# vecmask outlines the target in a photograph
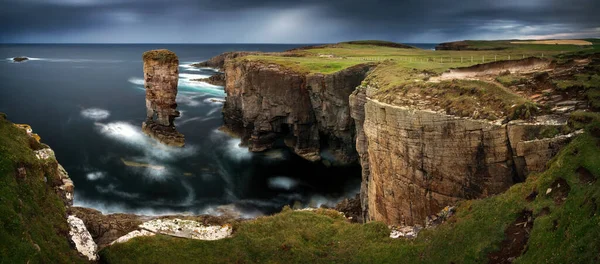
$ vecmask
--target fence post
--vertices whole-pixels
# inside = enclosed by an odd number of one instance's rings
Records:
[[[524,57],[522,57],[524,60],[525,56],[524,53],[522,56]]]
[[[494,61],[497,61],[497,55],[494,56]]]
[[[542,58],[544,58],[544,54],[542,52]]]
[[[473,56],[471,56],[471,62],[473,62]]]
[[[508,60],[510,60],[510,55],[508,55]]]
[[[463,57],[461,55],[461,63],[463,63]]]

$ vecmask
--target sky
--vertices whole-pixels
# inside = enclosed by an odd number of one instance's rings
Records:
[[[0,43],[330,43],[352,40],[376,39],[408,43],[432,43],[468,39],[600,38],[600,0],[406,0],[292,0],[64,0],[0,0]]]

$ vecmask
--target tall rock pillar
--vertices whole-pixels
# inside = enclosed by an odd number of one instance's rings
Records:
[[[173,122],[175,118],[180,116],[180,112],[176,110],[177,106],[176,100],[178,79],[178,68],[179,60],[175,53],[165,49],[148,51],[143,54],[143,60],[144,78],[146,93],[146,102],[147,116],[142,128],[145,133],[163,143],[168,145],[180,147],[184,147],[184,136],[176,130]]]

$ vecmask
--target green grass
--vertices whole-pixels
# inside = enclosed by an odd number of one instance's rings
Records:
[[[79,263],[84,262],[70,246],[67,239],[68,229],[66,218],[65,208],[60,198],[50,186],[44,182],[44,176],[51,182],[57,179],[55,162],[41,162],[36,159],[31,146],[37,148],[38,144],[26,135],[25,131],[15,127],[0,113],[0,247],[0,263]],[[24,179],[17,179],[17,167],[25,167],[28,176]]]
[[[278,64],[296,72],[305,73],[320,73],[327,74],[339,71],[358,64],[376,61],[377,62],[392,61],[397,62],[397,70],[405,68],[429,69],[438,68],[465,67],[484,62],[490,62],[496,60],[513,60],[531,56],[552,58],[563,54],[577,52],[594,52],[599,45],[582,47],[571,45],[544,45],[522,44],[511,44],[507,41],[466,41],[476,47],[485,48],[511,47],[501,50],[434,51],[412,48],[401,48],[386,46],[394,43],[374,41],[357,41],[340,43],[292,51],[297,56],[285,56],[274,54],[255,55],[239,58],[240,60],[244,59]],[[333,55],[335,58],[324,58],[319,55]]]
[[[446,113],[457,116],[478,118],[494,120],[507,116],[511,119],[523,118],[528,119],[541,110],[535,104],[503,87],[488,82],[472,80],[459,80],[443,81],[438,83],[426,82],[428,74],[434,75],[443,70],[443,68],[423,70],[416,69],[399,71],[393,66],[379,65],[362,84],[377,87],[377,92],[372,96],[378,100],[389,104],[410,106],[403,99],[418,95],[421,100],[428,101],[430,105],[446,110]]]
[[[495,78],[497,79],[494,79],[506,87],[522,84],[527,82],[527,79],[523,78],[522,77],[510,74],[506,75],[501,75]]]
[[[349,223],[332,211],[303,212],[286,209],[278,214],[241,223],[233,238],[216,241],[201,241],[180,239],[164,236],[137,238],[129,242],[108,247],[101,252],[102,258],[108,263],[340,263],[487,263],[487,253],[497,250],[504,237],[504,229],[512,223],[523,209],[532,210],[536,216],[526,252],[514,263],[597,263],[600,257],[600,209],[597,205],[600,200],[600,180],[592,184],[581,182],[576,170],[584,168],[596,178],[600,177],[600,139],[587,132],[577,137],[552,160],[547,171],[530,175],[524,183],[516,184],[505,193],[484,199],[464,201],[457,206],[457,214],[444,224],[434,229],[422,231],[416,240],[390,239],[387,227],[383,223],[373,222],[362,225]],[[563,178],[572,188],[563,205],[555,204],[552,197],[544,193],[557,178]],[[571,124],[589,128],[591,124],[600,120],[600,115],[596,113],[577,113],[586,118],[576,118]],[[539,193],[534,201],[528,202],[525,198],[534,190]],[[550,212],[543,216],[537,215],[546,207]]]
[[[582,90],[585,95],[589,101],[590,105],[593,109],[600,110],[600,75],[592,70],[582,74],[575,74],[571,79],[555,80],[554,83],[557,88],[566,91],[577,91]]]
[[[162,63],[178,63],[178,59],[177,55],[173,52],[169,50],[164,49],[161,49],[157,50],[152,50],[148,51],[143,54],[143,59],[144,61],[149,60],[154,60],[158,61]]]

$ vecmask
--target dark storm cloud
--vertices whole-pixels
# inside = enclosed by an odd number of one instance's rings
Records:
[[[600,6],[596,0],[501,0],[467,0],[459,1],[437,0],[403,1],[377,0],[372,1],[344,0],[319,1],[313,0],[278,1],[274,0],[221,0],[217,1],[177,0],[164,1],[158,0],[0,0],[0,42],[263,42],[301,42],[308,43],[331,42],[353,39],[384,39],[396,41],[431,42],[470,38],[600,37]]]

